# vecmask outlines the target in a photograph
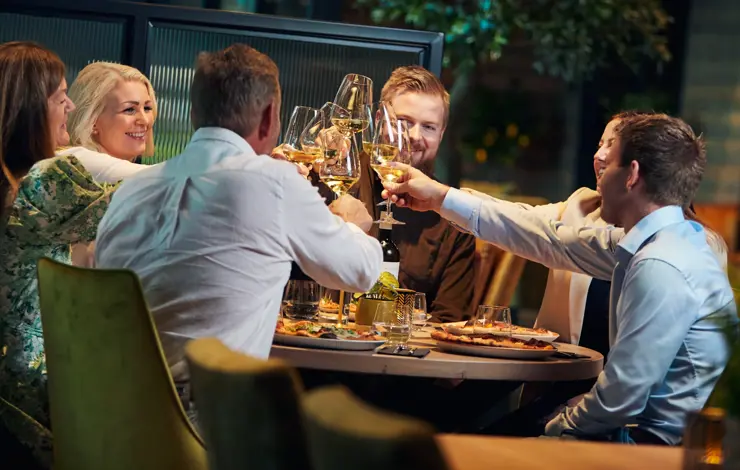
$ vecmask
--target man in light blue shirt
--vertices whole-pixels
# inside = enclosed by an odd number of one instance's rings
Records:
[[[546,425],[546,434],[552,436],[568,434],[587,439],[630,434],[626,441],[675,445],[680,443],[687,413],[703,407],[726,364],[729,354],[723,329],[727,324],[737,324],[737,312],[727,277],[715,259],[700,225],[684,219],[681,208],[691,201],[701,180],[706,160],[702,143],[683,121],[663,115],[650,115],[625,119],[618,127],[606,161],[607,166],[601,180],[602,198],[602,218],[627,233],[620,241],[613,235],[614,227],[574,229],[556,221],[544,221],[533,218],[528,222],[546,237],[555,237],[572,249],[572,257],[557,268],[578,270],[588,273],[591,263],[584,246],[606,246],[615,251],[618,262],[613,274],[610,301],[610,336],[611,350],[608,363],[592,390],[576,405],[566,409]],[[410,168],[408,175],[395,184],[386,184],[387,191],[401,204],[419,210],[435,210],[462,228],[484,238],[500,226],[496,212],[487,207],[487,200],[430,181]]]

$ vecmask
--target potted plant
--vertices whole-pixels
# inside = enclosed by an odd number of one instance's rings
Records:
[[[371,326],[377,313],[381,313],[384,316],[392,314],[399,285],[398,280],[391,274],[387,272],[383,272],[372,288],[367,292],[353,295],[358,301],[358,303],[355,319],[355,323],[359,325]]]

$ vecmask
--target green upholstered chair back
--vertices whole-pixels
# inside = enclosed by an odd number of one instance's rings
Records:
[[[185,415],[177,394],[137,277],[133,272],[124,270],[98,270],[73,267],[42,258],[38,264],[39,291],[48,373],[48,388],[56,470],[165,470],[203,470],[207,468],[204,445]]]
[[[434,439],[434,429],[424,422],[383,411],[362,402],[343,387],[335,386],[317,389],[307,393],[303,401],[309,447],[315,470],[337,470],[351,468],[355,470],[444,470],[447,465]]]
[[[215,338],[205,338],[192,341],[186,347],[192,390],[198,415],[199,425],[209,450],[208,457],[210,470],[290,470],[311,468],[306,446],[300,406],[301,384],[296,372],[280,360],[260,360],[231,350]]]

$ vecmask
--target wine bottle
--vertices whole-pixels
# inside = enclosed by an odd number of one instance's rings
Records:
[[[383,254],[383,258],[382,271],[390,273],[397,279],[399,278],[400,264],[400,253],[392,238],[392,224],[381,222],[380,221],[378,239],[380,242]],[[383,213],[381,213],[381,221],[383,218]]]

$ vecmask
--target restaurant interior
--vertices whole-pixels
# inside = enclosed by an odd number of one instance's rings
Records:
[[[77,116],[88,105],[74,87],[96,63],[129,66],[151,99],[148,130],[130,137],[148,150],[127,158],[104,150],[95,137],[106,110],[93,104],[92,150],[128,161],[142,177],[97,178],[82,191],[94,201],[99,187],[112,202],[100,207],[91,237],[69,236],[45,253],[31,238],[51,221],[18,231],[28,216],[45,213],[23,182],[39,172],[42,157],[20,177],[13,173],[0,112],[0,163],[10,185],[9,216],[0,209],[0,316],[0,469],[116,470],[359,469],[740,469],[740,348],[737,307],[740,284],[740,152],[740,55],[736,51],[740,2],[728,0],[459,1],[455,0],[0,0],[0,107],[12,108],[3,91],[2,44],[28,40],[62,59],[72,144],[56,146],[54,159],[70,158],[76,148]],[[122,179],[121,193],[133,198],[136,185],[185,167],[176,166],[213,125],[196,125],[198,90],[216,100],[221,87],[194,87],[219,59],[255,50],[279,69],[276,148],[262,153],[246,136],[248,152],[281,161],[314,187],[295,203],[294,218],[307,221],[277,286],[268,261],[237,267],[220,257],[221,279],[186,273],[202,259],[210,263],[220,255],[191,238],[186,262],[159,248],[141,231],[163,236],[174,190],[179,220],[166,244],[186,229],[230,246],[241,229],[236,217],[220,224],[208,200],[232,185],[228,176],[161,190],[127,211],[107,188]],[[712,267],[698,268],[717,290],[697,286],[701,315],[671,353],[671,323],[650,340],[652,312],[624,339],[626,286],[615,290],[621,243],[631,232],[601,215],[601,184],[612,143],[629,135],[624,129],[664,114],[686,125],[707,153],[699,184],[679,213],[708,236],[701,241]],[[348,250],[334,246],[335,228],[323,231],[326,255],[305,254],[314,225],[316,186],[330,224],[341,224]],[[250,251],[262,256],[291,229],[270,231],[281,215],[274,213],[242,235],[247,244],[264,235],[268,241]],[[269,313],[239,310],[261,304],[200,298],[198,285],[215,298],[232,288],[241,296],[263,298]],[[257,196],[245,178],[233,200],[289,199],[278,182]],[[13,276],[29,275],[34,308],[12,303]],[[223,305],[250,319],[242,325],[202,326]],[[692,334],[712,330],[713,360],[705,363],[691,346]],[[415,178],[420,187],[450,190],[435,207],[410,190]],[[19,245],[37,253],[22,270],[9,265]],[[653,383],[637,385],[660,355],[667,361]],[[258,333],[235,340],[239,327],[269,335],[263,354]],[[179,288],[183,300],[161,299],[162,292]],[[619,340],[639,345],[626,360]],[[274,177],[268,166],[256,171],[265,182]],[[14,333],[36,330],[28,345]],[[337,262],[345,267],[320,267],[325,256]],[[733,299],[730,306],[717,303],[725,293]],[[689,366],[692,379],[675,376]],[[477,209],[460,209],[476,197]]]

